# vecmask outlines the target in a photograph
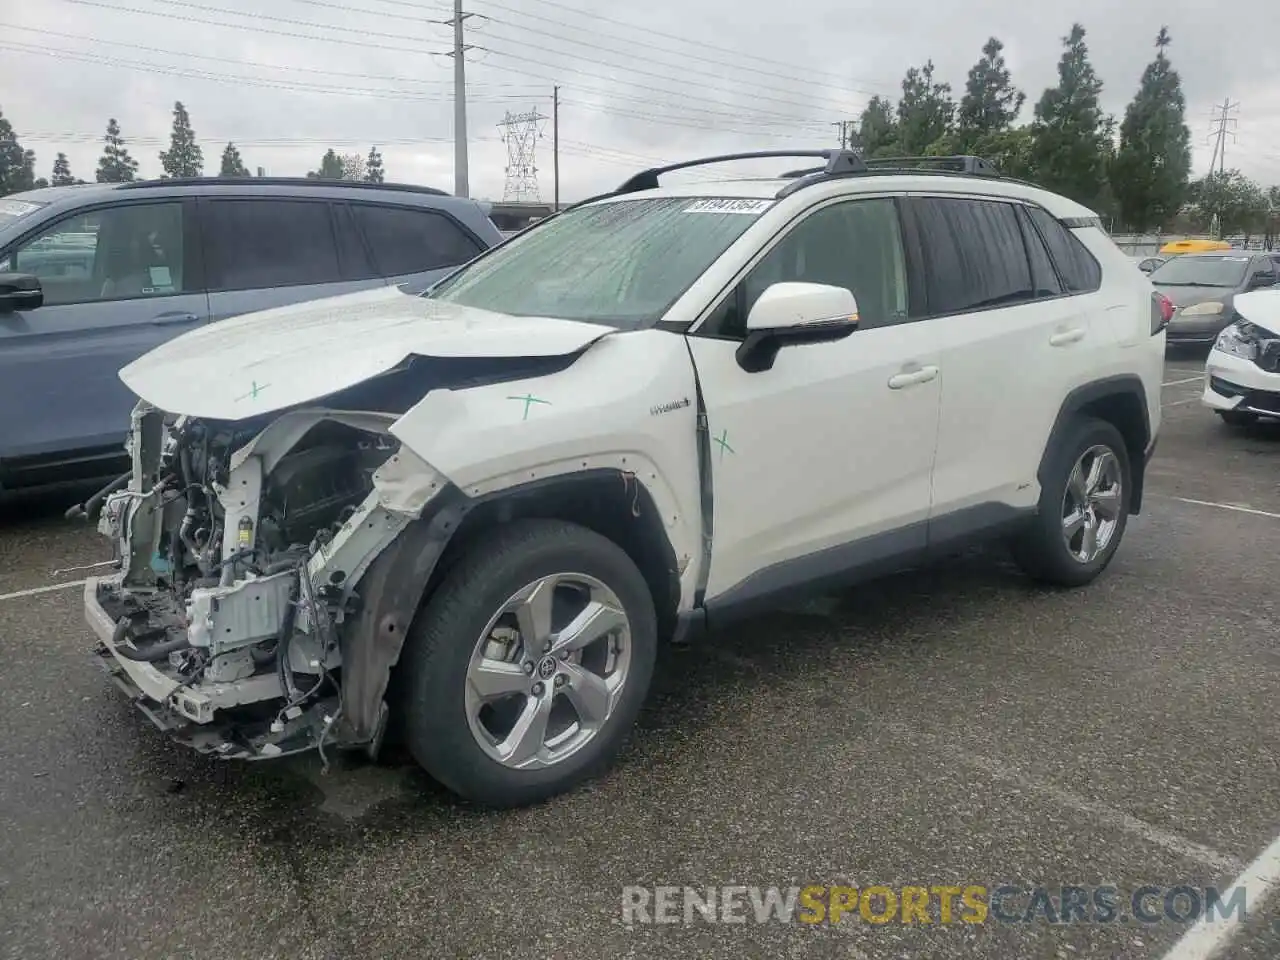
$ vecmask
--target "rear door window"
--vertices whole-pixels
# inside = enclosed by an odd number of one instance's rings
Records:
[[[1015,206],[1005,202],[960,198],[916,198],[909,202],[915,221],[923,262],[925,287],[929,313],[934,316],[1014,305],[1037,299],[1031,268]]]
[[[1069,229],[1043,209],[1032,206],[1029,210],[1031,219],[1047,245],[1068,292],[1078,294],[1097,291],[1101,284],[1101,267],[1081,241]]]
[[[352,204],[350,208],[368,243],[376,268],[381,276],[390,277],[419,273],[451,267],[466,263],[482,251],[481,246],[450,218],[442,213],[422,209],[362,204]]]
[[[252,289],[335,282],[341,279],[337,248],[329,205],[326,201],[264,199],[203,200],[201,217],[209,290],[214,291]]]

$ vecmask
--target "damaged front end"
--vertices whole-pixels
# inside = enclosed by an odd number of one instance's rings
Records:
[[[228,422],[166,415],[142,401],[133,413],[129,445],[133,465],[128,487],[109,494],[101,506],[98,528],[115,543],[120,572],[86,582],[85,617],[98,638],[97,651],[113,678],[157,725],[196,749],[226,757],[261,759],[329,745],[377,751],[386,722],[386,682],[423,589],[461,511],[456,488],[387,432],[396,415],[301,408],[262,422]]]

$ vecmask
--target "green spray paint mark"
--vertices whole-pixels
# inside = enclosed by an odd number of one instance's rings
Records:
[[[727,441],[727,430],[722,430],[722,434],[713,441],[720,446],[722,460],[726,451],[732,454],[737,454]]]
[[[522,420],[527,420],[531,405],[536,403],[538,404],[551,405],[549,401],[537,398],[530,394],[523,396],[510,396],[506,398],[509,400],[523,401],[525,405]]]
[[[259,385],[255,380],[251,382],[251,391],[237,398],[237,402],[247,399],[256,399],[261,391],[271,384],[265,384]]]

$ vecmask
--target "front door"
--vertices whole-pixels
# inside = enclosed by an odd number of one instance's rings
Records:
[[[897,205],[891,197],[831,203],[809,214],[772,247],[689,340],[707,412],[714,502],[712,557],[705,595],[708,608],[759,598],[911,554],[925,547],[939,406],[939,357],[922,324],[913,323]],[[770,370],[745,372],[735,358],[750,307],[767,286],[783,280],[839,285],[853,291],[859,306],[860,329],[840,341],[782,348]]]
[[[41,278],[45,304],[37,309],[0,315],[0,459],[12,468],[15,458],[36,458],[49,462],[122,450],[135,397],[117,376],[120,369],[156,346],[207,321],[208,301],[201,284],[189,225],[190,201],[165,200],[111,205],[75,213],[41,229],[0,253],[0,271],[29,273]]]

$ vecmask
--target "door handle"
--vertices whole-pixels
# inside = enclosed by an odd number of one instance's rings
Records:
[[[154,316],[150,322],[154,325],[168,325],[197,322],[199,319],[196,314],[189,312],[169,312]]]
[[[938,368],[934,366],[925,366],[910,371],[897,373],[888,380],[889,389],[902,389],[908,386],[927,382],[933,380],[938,374]]]
[[[1074,328],[1069,330],[1056,333],[1050,337],[1050,344],[1053,346],[1063,346],[1078,342],[1083,339],[1086,333],[1085,329],[1081,328]]]

